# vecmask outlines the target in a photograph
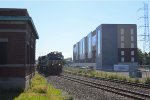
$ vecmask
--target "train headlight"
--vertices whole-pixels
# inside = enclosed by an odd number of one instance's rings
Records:
[[[60,63],[59,66],[61,65]]]
[[[54,65],[53,63],[52,66]]]

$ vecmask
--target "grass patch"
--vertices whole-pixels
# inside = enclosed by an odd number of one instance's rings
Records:
[[[72,97],[66,96],[64,95],[61,90],[57,89],[55,89],[52,85],[48,84],[45,78],[38,74],[36,74],[31,81],[31,85],[29,89],[25,91],[13,100],[71,100],[73,99],[68,99]]]
[[[119,80],[124,81],[135,83],[142,83],[149,84],[150,86],[150,77],[147,78],[143,80],[141,80],[137,78],[131,78],[124,76],[118,75],[114,73],[108,72],[104,72],[93,70],[85,69],[70,67],[64,67],[64,71],[68,73],[79,75],[86,76],[95,77],[106,78],[111,79],[115,79]]]

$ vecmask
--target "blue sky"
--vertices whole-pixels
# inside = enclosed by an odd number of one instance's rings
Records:
[[[38,56],[45,55],[52,51],[61,51],[65,57],[72,57],[73,45],[85,36],[90,32],[94,30],[97,26],[103,23],[112,23],[117,24],[121,23],[130,24],[137,24],[137,26],[143,25],[143,20],[136,20],[140,17],[143,16],[143,11],[137,12],[138,9],[143,7],[143,1],[141,0],[0,0],[0,7],[3,8],[26,8],[33,19],[35,25],[39,35],[39,40],[37,40],[36,51],[36,59]],[[141,48],[142,46],[140,42],[138,42],[138,46]],[[142,33],[142,28],[140,32],[140,30],[138,30],[138,34]],[[149,5],[149,9],[150,7],[150,1],[146,1]]]

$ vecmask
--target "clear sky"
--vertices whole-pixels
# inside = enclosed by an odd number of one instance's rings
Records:
[[[3,8],[26,8],[28,11],[33,20],[39,35],[39,40],[37,40],[36,51],[36,58],[38,58],[38,56],[46,55],[48,53],[52,51],[61,51],[66,59],[66,57],[72,57],[73,45],[85,36],[90,32],[94,30],[98,25],[106,23],[123,24],[137,24],[137,26],[143,25],[143,20],[136,20],[140,17],[143,16],[143,11],[141,11],[137,12],[138,9],[143,7],[143,1],[141,0],[0,0],[0,7]],[[149,0],[145,1],[149,4],[149,9],[150,7],[150,2]],[[137,46],[142,47],[139,41]],[[139,35],[141,31],[138,30]]]

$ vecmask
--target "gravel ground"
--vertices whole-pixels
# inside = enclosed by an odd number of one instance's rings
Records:
[[[100,83],[107,85],[111,85],[112,86],[121,88],[129,90],[136,91],[142,93],[146,93],[150,95],[150,89],[140,88],[142,87],[131,86],[123,84],[112,82],[100,80],[90,78],[79,76],[77,76],[69,74],[70,76],[75,77],[73,76],[83,78],[85,80],[87,80],[88,78],[88,80]],[[67,73],[67,75],[68,75],[68,74]]]
[[[68,93],[74,97],[74,100],[131,100],[131,99],[118,95],[108,92],[98,89],[90,87],[90,86],[83,85],[79,83],[73,82],[62,78],[58,76],[50,76],[48,77],[47,78],[48,82],[55,86],[55,87],[64,91]]]

